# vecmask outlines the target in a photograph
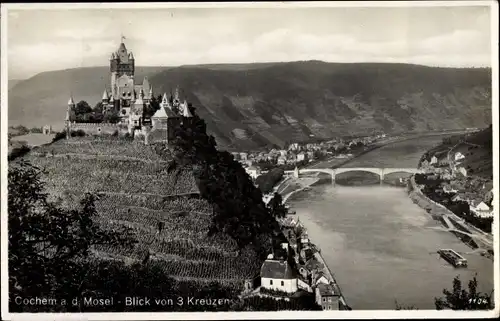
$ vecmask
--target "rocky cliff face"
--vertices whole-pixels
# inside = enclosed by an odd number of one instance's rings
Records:
[[[147,74],[156,93],[169,92],[178,85],[182,94],[197,108],[197,112],[207,121],[209,131],[214,135],[220,147],[252,149],[267,145],[281,146],[287,142],[307,140],[313,137],[330,137],[335,135],[366,134],[374,132],[394,132],[475,127],[484,127],[491,123],[491,69],[463,69],[439,68],[402,64],[342,64],[309,61],[274,64],[222,66],[197,66],[173,68],[150,67],[140,68],[137,77],[140,81]],[[71,90],[77,100],[87,100],[92,106],[98,101],[109,78],[106,66],[44,73],[19,83],[9,91],[9,122],[30,125],[35,122],[39,125],[56,122],[62,123],[68,94]]]

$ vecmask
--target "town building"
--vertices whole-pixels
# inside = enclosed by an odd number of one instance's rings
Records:
[[[485,218],[493,217],[493,212],[489,206],[482,201],[480,203],[475,206],[471,206],[471,211],[475,214],[480,217]]]
[[[456,152],[454,158],[455,161],[458,161],[463,159],[466,157],[460,152]]]
[[[284,292],[289,293],[293,293],[297,292],[298,288],[298,283],[297,276],[295,272],[290,265],[286,260],[276,260],[267,258],[264,262],[261,268],[261,286],[266,289],[271,290]]]
[[[306,154],[303,152],[301,152],[297,154],[297,156],[296,161],[299,162],[304,161],[306,158]]]
[[[256,179],[257,177],[261,175],[261,169],[255,166],[250,166],[244,169],[246,170],[246,171],[252,179]]]
[[[324,283],[318,285],[315,289],[316,303],[321,306],[323,310],[339,310],[340,306],[340,294],[336,290],[334,284],[322,284]]]

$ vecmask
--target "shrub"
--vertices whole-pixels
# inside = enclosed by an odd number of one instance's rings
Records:
[[[66,138],[66,132],[64,131],[60,132],[58,132],[56,133],[54,139],[53,137],[52,142],[55,142],[60,140]]]
[[[270,171],[269,172],[259,176],[256,180],[256,184],[259,188],[264,194],[268,193],[272,191],[274,186],[282,179],[284,174],[284,170],[282,169],[274,169]]]

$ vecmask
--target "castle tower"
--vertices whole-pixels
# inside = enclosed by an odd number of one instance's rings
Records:
[[[118,50],[114,53],[111,54],[110,61],[111,83],[111,93],[115,100],[121,98],[120,94],[124,92],[128,94],[128,91],[124,90],[120,90],[120,87],[130,87],[130,91],[134,89],[133,81],[135,69],[135,61],[132,52],[128,52],[126,47],[123,41],[125,37],[122,37],[122,41],[119,46]],[[129,79],[132,79],[132,85],[130,86],[130,82]],[[121,79],[119,79],[123,76],[128,76]]]

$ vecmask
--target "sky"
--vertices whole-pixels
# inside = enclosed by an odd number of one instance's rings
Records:
[[[328,62],[396,62],[448,67],[491,67],[491,38],[490,7],[468,6],[464,7],[362,8],[208,8],[78,9],[67,10],[42,9],[32,10],[9,9],[7,17],[7,51],[9,79],[25,79],[44,71],[83,67],[108,65],[111,52],[116,51],[123,33],[127,48],[133,52],[137,66],[174,66],[191,64],[270,62],[277,61],[322,60]]]

